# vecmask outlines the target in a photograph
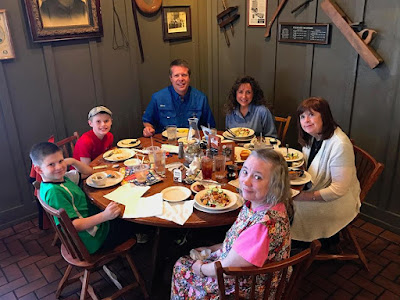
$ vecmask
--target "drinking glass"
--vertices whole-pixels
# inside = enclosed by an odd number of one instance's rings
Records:
[[[177,126],[175,125],[169,125],[166,127],[167,133],[168,141],[170,144],[174,144],[176,140],[177,136]]]
[[[153,152],[154,158],[154,168],[157,173],[161,175],[164,175],[165,173],[165,164],[166,156],[164,151],[162,150],[157,150]]]
[[[133,169],[136,176],[136,180],[140,183],[142,183],[146,182],[148,172],[149,168],[149,165],[145,164],[141,164],[133,166]]]
[[[212,178],[213,166],[213,159],[207,156],[203,156],[201,160],[201,166],[203,177],[203,179],[210,179]]]
[[[146,150],[148,151],[148,155],[150,163],[153,163],[154,165],[154,152],[161,150],[162,149],[158,146],[149,146],[151,147],[147,147]]]
[[[223,179],[225,176],[225,167],[226,159],[225,155],[218,155],[214,156],[215,173],[215,177],[218,179]]]

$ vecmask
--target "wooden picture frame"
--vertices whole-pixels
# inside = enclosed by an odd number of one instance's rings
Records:
[[[164,41],[170,41],[186,39],[192,39],[191,14],[190,6],[162,6],[162,15],[163,37]]]
[[[248,0],[247,11],[247,25],[250,27],[265,27],[267,22],[266,23],[267,17],[267,9],[268,1],[266,0]]]
[[[33,42],[45,42],[76,39],[95,38],[103,36],[103,31],[100,4],[100,0],[73,0],[71,7],[67,10],[60,8],[59,0],[24,0]]]
[[[5,9],[0,9],[0,60],[11,59],[15,58],[15,54],[12,42],[7,18],[6,11]]]

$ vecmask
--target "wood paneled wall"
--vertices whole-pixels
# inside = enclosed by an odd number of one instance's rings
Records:
[[[2,193],[0,204],[0,229],[37,213],[27,176],[30,166],[28,155],[31,145],[54,134],[58,140],[77,130],[82,133],[88,130],[87,113],[94,105],[104,104],[114,112],[113,131],[116,139],[141,135],[141,116],[153,93],[169,84],[168,65],[175,58],[186,58],[192,66],[192,85],[207,93],[220,130],[225,127],[223,106],[229,89],[236,78],[246,74],[254,76],[260,83],[266,96],[274,107],[274,113],[281,116],[294,115],[297,106],[302,99],[311,96],[323,96],[330,102],[335,118],[355,142],[385,164],[385,171],[368,196],[361,211],[373,221],[400,233],[399,175],[400,97],[399,55],[400,51],[400,3],[396,0],[378,1],[366,0],[336,1],[354,22],[362,21],[379,32],[372,45],[384,59],[385,63],[372,71],[333,24],[330,45],[277,43],[277,22],[331,22],[320,8],[321,0],[311,2],[309,6],[295,15],[289,12],[304,0],[289,0],[272,29],[271,38],[264,39],[265,28],[246,27],[247,0],[227,0],[229,6],[239,5],[240,19],[234,24],[235,36],[228,30],[231,46],[227,47],[224,36],[217,24],[216,15],[223,10],[221,0],[163,0],[163,6],[190,5],[192,14],[192,40],[165,43],[162,38],[161,12],[149,16],[138,14],[145,57],[145,63],[140,62],[130,0],[114,0],[122,22],[122,27],[129,40],[129,48],[112,50],[113,34],[112,1],[101,1],[104,35],[102,39],[35,44],[31,41],[25,14],[23,1],[4,0],[1,4],[7,11],[17,57],[13,60],[0,62],[0,123],[1,137],[0,186]],[[290,127],[288,141],[291,146],[298,148],[296,141],[296,125],[294,120]],[[268,0],[268,21],[278,5],[279,0]]]

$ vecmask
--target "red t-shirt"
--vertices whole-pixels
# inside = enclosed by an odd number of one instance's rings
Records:
[[[75,159],[80,160],[81,157],[87,157],[93,160],[98,156],[111,148],[113,143],[113,137],[112,133],[108,132],[101,141],[94,133],[92,129],[82,135],[78,140],[75,146],[73,156]]]

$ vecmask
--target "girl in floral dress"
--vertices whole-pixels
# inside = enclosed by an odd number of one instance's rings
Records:
[[[262,266],[266,263],[278,261],[288,258],[290,253],[290,241],[288,212],[292,211],[289,203],[291,195],[286,162],[282,156],[276,152],[264,149],[259,149],[252,152],[244,164],[239,176],[240,188],[245,203],[236,220],[225,236],[224,242],[210,247],[202,247],[195,249],[201,251],[208,248],[212,251],[210,257],[203,261],[192,259],[188,256],[181,257],[174,265],[171,289],[171,300],[190,299],[219,299],[214,262],[219,260],[223,267],[235,267]],[[239,283],[244,297],[249,294],[252,279],[244,276]],[[273,299],[280,276],[280,272],[275,272],[273,278],[269,298]],[[230,294],[234,292],[234,278],[225,278],[226,293]],[[256,287],[258,295],[263,292],[266,277],[257,279]]]

